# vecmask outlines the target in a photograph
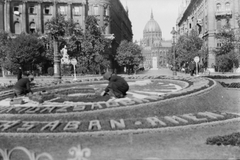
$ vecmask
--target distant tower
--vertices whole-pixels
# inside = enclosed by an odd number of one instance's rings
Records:
[[[150,19],[145,26],[143,33],[143,40],[146,46],[160,46],[162,38],[162,32],[158,23],[154,20],[153,13],[151,10],[151,15]]]

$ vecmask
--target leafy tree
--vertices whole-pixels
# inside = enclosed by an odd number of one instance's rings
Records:
[[[203,56],[201,50],[203,44],[203,40],[199,37],[196,31],[192,30],[189,34],[185,34],[179,37],[178,41],[176,45],[176,63],[179,65],[184,63],[185,62],[189,62],[194,59],[195,55],[196,56],[202,57]]]
[[[59,15],[57,17],[52,19],[47,25],[46,27],[48,35],[53,40],[58,42],[58,50],[62,49],[65,45],[67,46],[68,54],[70,58],[77,58],[78,62],[77,66],[83,69],[78,69],[80,70],[94,72],[99,72],[99,70],[102,66],[106,67],[106,59],[108,59],[108,55],[105,52],[106,47],[110,45],[111,40],[105,38],[102,34],[103,29],[99,27],[96,17],[92,16],[86,17],[85,27],[85,33],[79,26],[79,24],[73,22],[73,20],[65,20],[65,16]]]
[[[3,31],[0,31],[0,66],[2,69],[2,74],[3,72],[2,76],[6,76],[4,74],[4,67],[6,60],[7,51],[9,47],[8,46],[8,45],[11,40],[11,37],[10,39],[9,34]]]
[[[138,66],[143,62],[144,58],[142,54],[140,46],[135,43],[131,42],[126,41],[128,40],[123,40],[120,44],[118,48],[117,49],[117,53],[115,59],[121,67],[122,66],[126,66],[128,70],[131,68],[135,67],[133,66]]]
[[[234,32],[231,28],[229,21],[229,18],[226,18],[227,22],[225,26],[222,28],[220,32],[216,34],[216,38],[221,42],[221,47],[216,49],[215,51],[216,55],[216,64],[219,70],[223,72],[230,71],[234,66],[237,67],[238,67],[238,56],[239,56],[235,51],[236,43],[235,43],[237,40]],[[225,57],[225,61],[224,59]]]
[[[100,73],[102,68],[103,69],[104,69],[108,67],[110,62],[109,61],[109,55],[106,51],[108,47],[111,43],[111,40],[104,37],[102,33],[102,28],[98,26],[98,22],[96,17],[92,16],[88,16],[86,19],[85,25],[86,27],[83,39],[80,43],[80,50],[77,55],[77,57],[80,63],[87,68],[88,71],[92,72],[96,72]]]
[[[6,57],[7,60],[5,64],[6,69],[15,72],[20,65],[23,69],[28,69],[33,70],[36,66],[38,64],[45,60],[45,46],[43,42],[37,37],[33,35],[28,35],[23,33],[16,37],[17,38],[12,39],[11,43],[9,43],[9,49],[7,54]]]

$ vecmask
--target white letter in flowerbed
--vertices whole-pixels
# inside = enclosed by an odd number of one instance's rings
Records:
[[[5,121],[1,122],[0,120],[0,123],[3,123],[1,124],[0,125],[1,131],[4,131],[20,123],[20,121]]]
[[[95,128],[96,126],[98,130],[102,130],[101,129],[100,121],[98,120],[93,120],[89,122],[89,125],[88,130],[91,130]]]
[[[41,109],[40,113],[49,112],[47,113],[52,113],[54,109],[58,108],[55,106],[48,106],[46,107],[41,107]]]
[[[84,111],[86,107],[86,105],[84,104],[78,104],[73,107],[73,111],[78,111],[79,112],[80,111]]]
[[[38,124],[37,122],[23,121],[22,124],[23,122],[22,127],[23,128],[17,128],[17,131],[28,131],[33,128]]]
[[[102,109],[103,108],[100,103],[96,102],[92,104],[91,109],[93,110],[98,109]]]
[[[66,112],[68,111],[66,110],[72,106],[61,106],[61,108],[57,109],[56,112]]]
[[[70,131],[74,130],[77,130],[79,126],[81,123],[80,121],[71,121],[67,123],[63,130],[65,131],[72,130]]]
[[[148,97],[144,98],[146,99],[155,101],[160,100],[163,98],[156,96],[150,96]]]
[[[206,116],[212,119],[225,118],[223,117],[225,116],[221,115],[215,113],[209,112],[199,112],[198,115],[205,116]]]
[[[146,103],[151,102],[149,100],[142,98],[144,99],[140,99],[133,97],[135,98],[131,98],[132,100],[138,103],[143,104],[141,103]]]
[[[130,105],[136,104],[135,103],[135,102],[131,100],[122,100],[120,99],[118,103],[119,103],[125,106]]]
[[[123,119],[120,119],[120,122],[114,120],[110,120],[110,124],[112,129],[119,128],[123,129],[124,127],[125,129],[125,123]]]
[[[48,128],[50,128],[50,131],[56,130],[54,129],[61,123],[58,121],[54,121],[52,122],[47,123],[44,127],[41,128],[41,131],[46,130]]]
[[[179,124],[179,122],[188,123],[188,121],[182,118],[175,116],[165,116],[164,119],[168,120],[170,122],[175,124]]]
[[[119,104],[117,102],[113,101],[110,101],[106,102],[107,109],[108,108],[115,107],[119,107]]]
[[[183,117],[197,122],[206,121],[207,121],[207,118],[198,118],[192,114],[191,113],[189,114],[185,114],[181,116]]]
[[[34,113],[35,113],[39,111],[41,108],[39,107],[28,107],[30,108],[26,110],[25,113],[31,113],[29,114]]]
[[[167,126],[165,125],[167,124],[162,121],[157,118],[159,117],[149,117],[145,119],[153,126],[157,126],[158,123],[163,126]]]

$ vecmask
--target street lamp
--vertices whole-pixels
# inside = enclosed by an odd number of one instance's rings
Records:
[[[175,27],[173,27],[173,31],[172,29],[171,34],[173,35],[172,39],[173,53],[173,76],[177,75],[176,68],[176,56],[175,53],[176,55],[176,50],[175,46],[176,42],[176,36],[177,32],[175,31]]]

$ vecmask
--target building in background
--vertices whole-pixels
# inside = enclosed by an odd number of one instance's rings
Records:
[[[144,30],[143,31],[143,38],[140,43],[140,45],[143,49],[143,55],[145,58],[144,64],[144,68],[158,69],[158,68],[167,66],[167,54],[172,54],[170,53],[171,45],[172,47],[171,41],[164,41],[162,38],[162,33],[161,29],[159,25],[154,19],[153,13],[151,11],[151,15],[150,19],[145,26]]]
[[[211,72],[215,72],[214,65],[215,67],[216,62],[215,58],[214,49],[221,46],[220,42],[215,36],[226,23],[226,18],[230,18],[231,27],[236,33],[238,29],[237,17],[238,18],[240,10],[240,0],[184,0],[179,10],[180,11],[179,16],[177,20],[177,24],[178,36],[183,34],[188,33],[193,29],[198,32],[199,36],[204,40],[204,47],[207,48],[208,56],[208,68]]]
[[[112,54],[116,54],[116,49],[122,40],[132,41],[133,34],[132,31],[132,25],[129,19],[128,14],[128,9],[126,11],[119,0],[0,0],[0,29],[13,34],[19,34],[23,32],[28,33],[38,32],[45,34],[45,26],[50,20],[50,19],[58,14],[64,15],[68,19],[73,19],[81,28],[85,29],[85,20],[87,15],[95,15],[99,20],[99,25],[102,26],[107,25],[106,29],[102,32],[107,36],[111,36],[113,33],[115,38],[113,42],[111,50]]]

